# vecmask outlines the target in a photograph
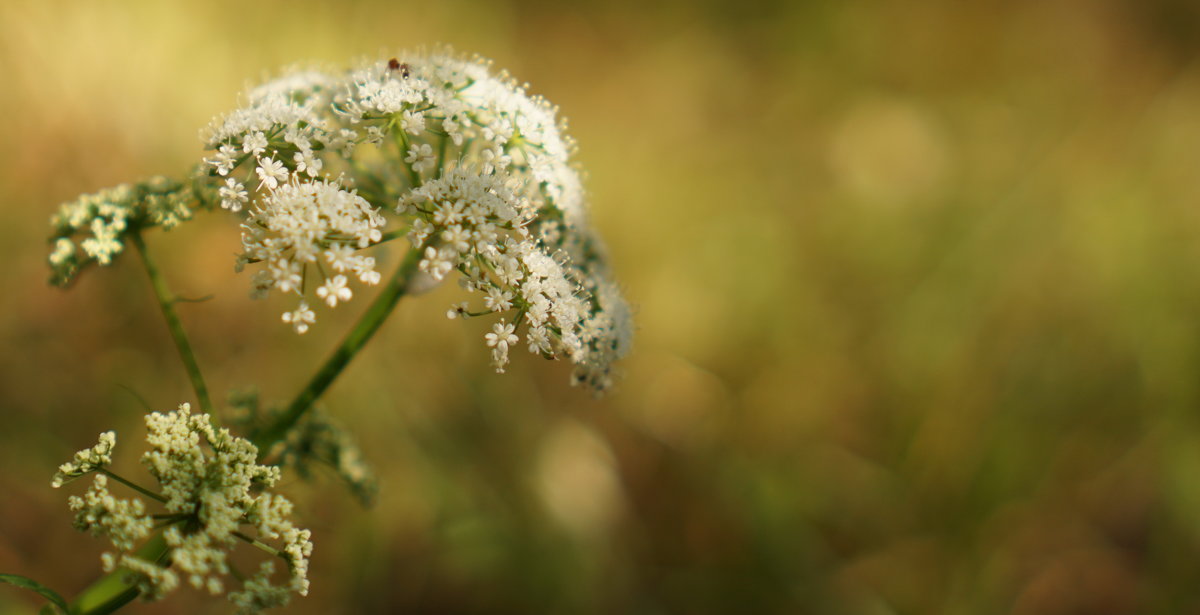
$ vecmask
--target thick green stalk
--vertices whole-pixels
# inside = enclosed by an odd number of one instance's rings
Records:
[[[215,420],[212,403],[204,380],[189,341],[174,306],[176,299],[167,286],[156,265],[150,257],[139,230],[130,235],[149,277],[156,297],[182,361],[190,379],[202,412],[209,414]]]
[[[304,388],[272,423],[256,433],[252,438],[260,453],[260,457],[265,456],[273,445],[283,439],[287,433],[320,397],[387,318],[399,300],[406,292],[421,259],[421,249],[413,248],[363,315]]]
[[[131,574],[129,570],[119,567],[94,583],[82,592],[71,606],[71,613],[75,615],[105,615],[113,612],[135,599],[140,593],[136,585],[138,575]],[[141,559],[157,562],[163,557],[167,550],[166,542],[161,533],[157,533],[134,554]]]

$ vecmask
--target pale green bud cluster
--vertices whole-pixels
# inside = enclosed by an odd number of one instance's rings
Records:
[[[90,448],[78,451],[71,462],[64,463],[59,468],[52,481],[52,487],[57,488],[68,482],[86,474],[102,468],[112,463],[112,452],[115,446],[115,432],[109,431],[100,435],[98,444]]]
[[[51,283],[64,287],[85,267],[91,264],[108,265],[124,250],[128,233],[144,228],[155,226],[170,229],[191,218],[199,202],[192,186],[163,176],[158,176],[135,184],[123,184],[79,197],[61,206],[51,219],[52,233],[51,238],[52,248],[48,259],[52,270]]]
[[[236,577],[227,555],[237,542],[246,542],[273,553],[285,562],[288,574],[282,583],[273,583],[271,575],[261,573],[229,596],[243,612],[252,612],[253,605],[280,605],[293,593],[305,595],[308,589],[307,569],[312,547],[310,531],[295,527],[291,521],[292,504],[285,497],[264,490],[279,481],[280,469],[257,463],[258,449],[249,441],[213,427],[208,414],[191,414],[189,404],[182,404],[177,411],[146,415],[150,450],[142,456],[142,462],[159,483],[160,493],[134,487],[163,504],[166,512],[152,515],[140,498],[119,499],[108,491],[110,471],[97,475],[84,497],[72,496],[68,504],[76,513],[75,528],[108,538],[117,552],[105,553],[100,560],[106,572],[121,568],[136,576],[137,585],[145,599],[158,599],[184,583],[215,595],[224,593],[229,577]],[[78,452],[72,462],[62,465],[52,484],[105,468],[111,462],[115,439],[113,432],[106,432],[95,447]],[[158,528],[168,548],[163,560],[151,562],[133,553]]]
[[[367,462],[353,435],[324,411],[314,408],[306,419],[293,429],[285,442],[281,463],[306,478],[313,473],[313,464],[321,464],[332,468],[334,472],[346,485],[364,507],[373,504],[378,492],[378,481],[374,470]]]

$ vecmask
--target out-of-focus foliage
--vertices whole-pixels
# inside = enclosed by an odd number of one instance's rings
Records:
[[[311,593],[292,612],[589,613],[1085,613],[1186,612],[1200,608],[1200,44],[1200,12],[1188,1],[931,2],[558,3],[10,2],[0,4],[0,208],[0,281],[0,570],[24,573],[68,595],[84,586],[98,570],[98,544],[70,530],[69,510],[48,483],[56,465],[112,424],[133,435],[146,408],[171,408],[190,395],[142,274],[131,260],[89,275],[67,293],[45,285],[46,220],[59,201],[131,178],[183,172],[201,151],[196,129],[233,104],[244,83],[297,59],[345,63],[354,56],[441,42],[490,57],[563,108],[589,174],[595,219],[638,314],[639,338],[619,391],[600,402],[562,384],[566,367],[520,358],[505,377],[494,375],[476,349],[486,327],[442,322],[455,288],[408,300],[326,399],[328,411],[359,435],[381,478],[378,506],[363,511],[332,477],[283,486],[316,534]],[[179,305],[214,391],[259,385],[265,401],[286,399],[316,365],[353,315],[343,314],[299,339],[277,321],[279,309],[250,303],[232,265],[239,235],[232,218],[219,214],[149,239],[179,293],[213,300]],[[184,595],[133,612],[223,612],[225,604]],[[24,612],[28,596],[0,589],[0,612]]]

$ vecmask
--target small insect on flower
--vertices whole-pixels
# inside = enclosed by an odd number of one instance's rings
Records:
[[[391,71],[399,71],[403,79],[407,79],[410,76],[408,64],[399,62],[397,58],[391,58],[388,62],[388,69]]]

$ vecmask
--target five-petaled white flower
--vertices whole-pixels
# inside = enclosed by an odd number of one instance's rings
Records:
[[[269,190],[274,190],[282,183],[287,181],[289,174],[283,163],[269,157],[264,159],[259,159],[259,165],[256,172],[260,179],[259,187],[266,186]]]

